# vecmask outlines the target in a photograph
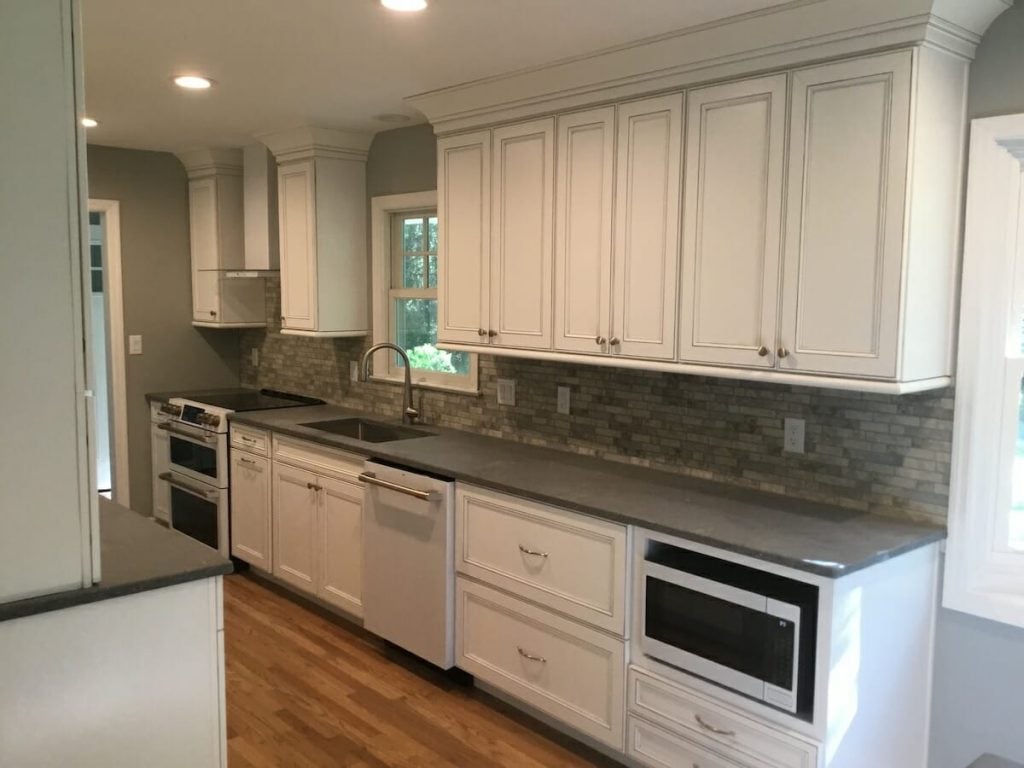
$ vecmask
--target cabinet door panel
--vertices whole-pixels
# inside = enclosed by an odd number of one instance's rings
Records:
[[[317,476],[311,472],[275,463],[273,473],[273,503],[272,507],[273,527],[273,572],[275,576],[300,589],[311,593],[315,593],[316,577],[316,544],[318,508]]]
[[[362,528],[363,490],[360,484],[320,477],[318,482],[322,487],[320,513],[321,580],[318,586],[319,597],[357,616],[362,616],[361,590],[362,580]]]
[[[231,479],[231,554],[257,568],[269,572],[272,566],[271,547],[272,531],[270,505],[270,463],[267,458],[232,449],[230,469]]]
[[[606,346],[598,343],[598,337],[607,337],[610,317],[610,303],[615,124],[615,108],[608,107],[560,117],[558,123],[555,272],[554,345],[559,350],[593,353],[606,351]]]
[[[316,244],[315,221],[315,169],[313,161],[301,161],[279,166],[278,181],[282,324],[289,329],[316,330]]]
[[[672,359],[675,355],[679,220],[683,95],[676,94],[624,104],[618,107],[616,226],[614,256],[613,326],[611,332],[621,343],[612,345],[612,352],[628,356]]]
[[[193,270],[213,270],[219,268],[218,258],[217,182],[215,178],[206,178],[189,181],[189,205],[190,243],[192,266]]]
[[[169,453],[169,432],[159,429],[154,423],[151,427],[152,494],[152,514],[157,520],[168,522],[170,518],[170,487],[166,481],[159,478],[160,474],[168,471],[170,458]]]
[[[686,148],[687,164],[685,178],[680,339],[679,359],[708,363],[771,367],[774,363],[780,255],[782,187],[786,116],[786,76],[781,75],[697,90],[689,94]],[[758,353],[762,346],[772,351],[765,356]]]
[[[192,270],[193,305],[193,320],[199,322],[217,322],[220,318],[220,279],[222,272],[215,270]]]
[[[494,160],[492,197],[491,292],[491,329],[498,331],[493,343],[505,346],[543,348],[551,347],[551,310],[554,131],[554,118],[496,129],[493,133]]]
[[[482,131],[440,139],[438,143],[438,223],[439,227],[438,292],[439,310],[438,337],[440,342],[480,343],[486,341],[489,321],[490,217],[490,131]]]
[[[781,343],[791,353],[780,361],[783,368],[814,372],[887,377],[895,376],[899,319],[900,282],[909,126],[911,56],[909,52],[845,62],[799,71],[793,75],[793,111],[790,150]]]

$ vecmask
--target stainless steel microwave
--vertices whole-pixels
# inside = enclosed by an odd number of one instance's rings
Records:
[[[812,718],[818,605],[817,586],[653,539],[647,540],[640,571],[641,649],[647,656],[718,685],[808,720]]]

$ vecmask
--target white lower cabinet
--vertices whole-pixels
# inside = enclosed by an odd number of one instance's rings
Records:
[[[170,519],[170,487],[166,480],[161,479],[160,475],[168,471],[170,459],[169,434],[166,430],[160,429],[157,423],[152,423],[151,428],[152,501],[152,513],[154,518],[163,522],[168,523]]]
[[[685,687],[648,673],[632,666],[629,671],[626,703],[629,714],[628,753],[649,765],[690,768],[695,764],[703,768],[710,766],[741,766],[745,768],[818,768],[818,749],[816,744],[757,721]],[[690,750],[701,759],[687,761]],[[705,750],[715,753],[720,757],[704,757]]]
[[[280,579],[304,591],[316,594],[316,528],[319,499],[317,488],[317,475],[308,471],[275,462],[273,474],[273,574]]]
[[[618,750],[623,750],[623,705],[625,646],[622,640],[585,626],[461,576],[457,579],[456,610],[456,664],[480,679],[583,733]]]
[[[362,579],[362,536],[363,490],[359,483],[320,477],[318,482],[322,489],[320,493],[320,516],[319,529],[321,565],[317,593],[320,598],[356,615],[362,615],[361,591]]]
[[[232,448],[230,461],[231,503],[230,515],[231,523],[231,555],[265,572],[270,572],[272,568],[271,545],[272,536],[271,515],[271,491],[270,462],[268,458]]]

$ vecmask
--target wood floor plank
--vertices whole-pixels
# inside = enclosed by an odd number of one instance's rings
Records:
[[[224,579],[227,699],[229,768],[578,768],[617,764],[509,709],[452,676],[433,669],[350,624],[282,594],[281,590],[242,573]]]

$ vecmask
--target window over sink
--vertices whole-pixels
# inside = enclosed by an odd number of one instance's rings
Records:
[[[477,357],[471,353],[440,350],[437,345],[437,321],[438,241],[438,219],[436,207],[436,191],[375,197],[372,201],[372,237],[374,300],[373,342],[390,341],[402,347],[408,355],[412,369],[412,379],[415,384],[461,391],[477,391]],[[378,353],[374,363],[374,378],[404,380],[403,361],[397,353],[383,351]]]

